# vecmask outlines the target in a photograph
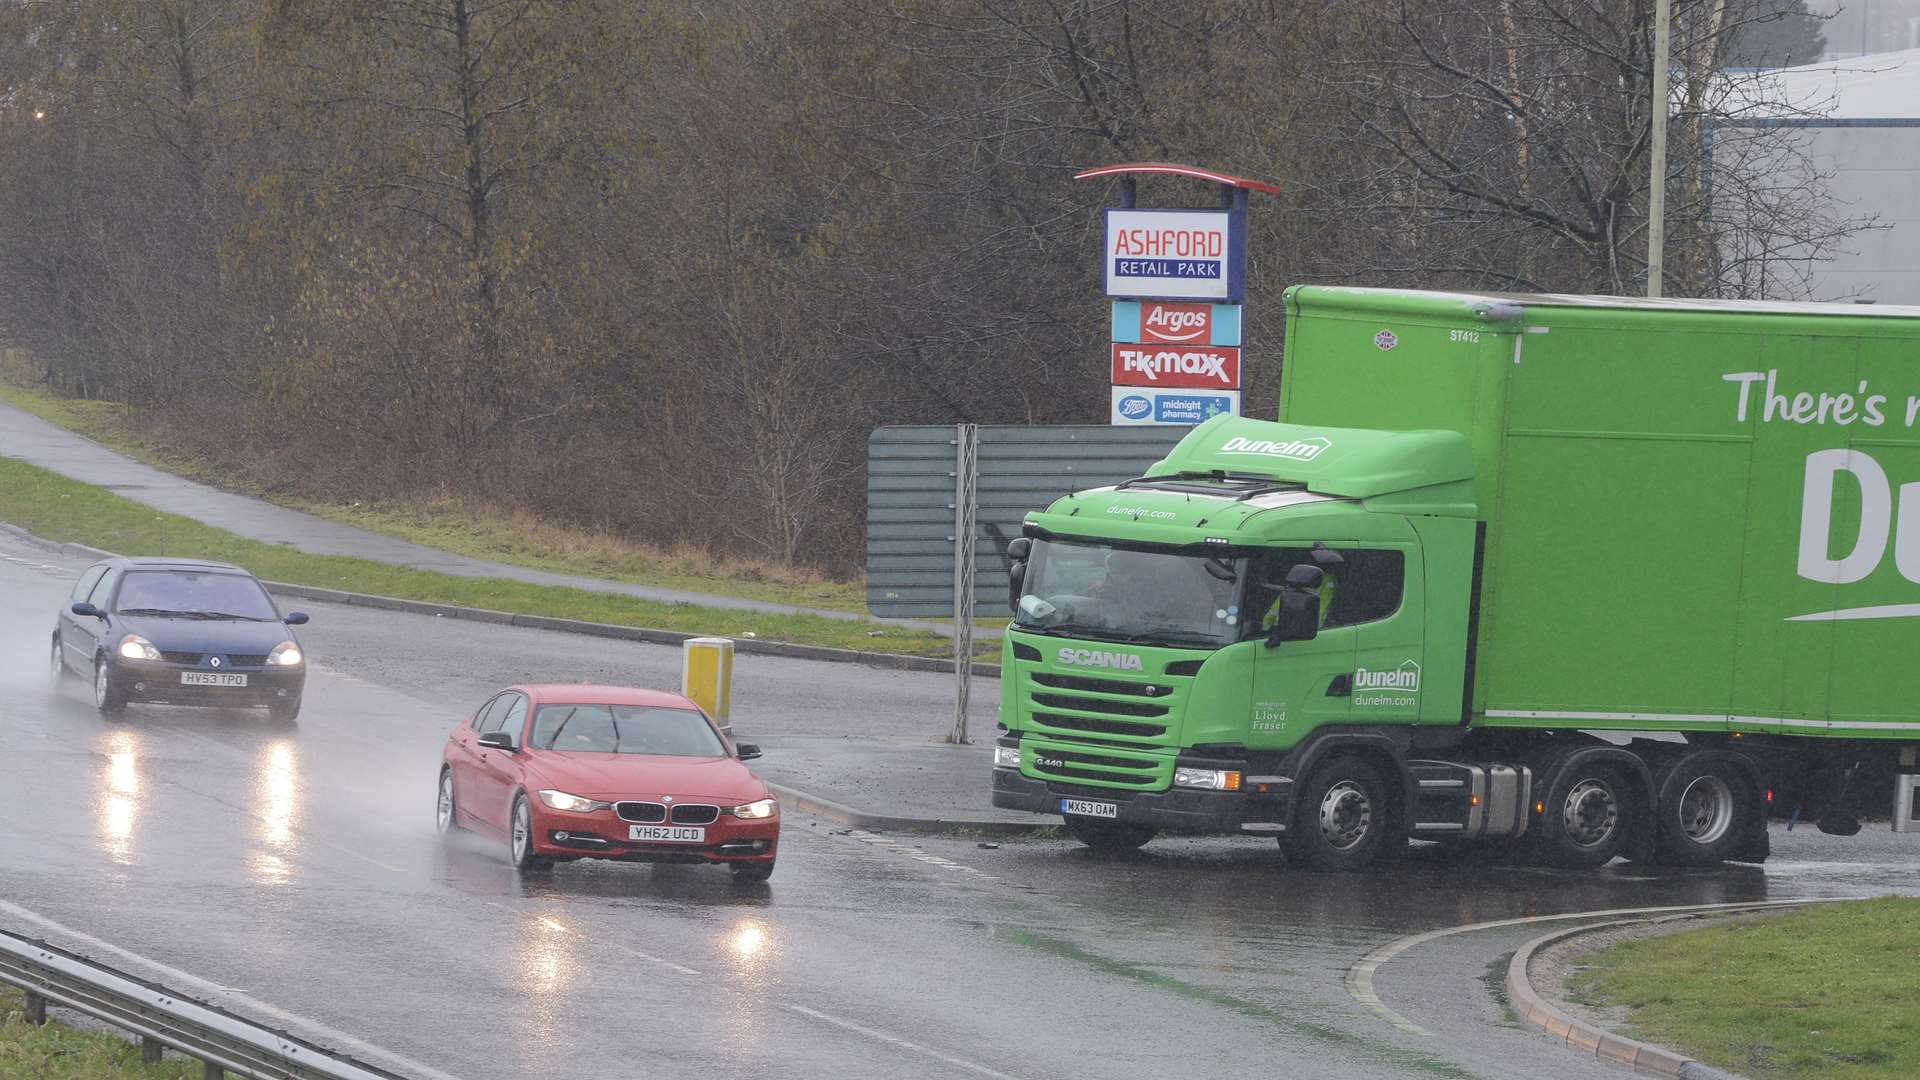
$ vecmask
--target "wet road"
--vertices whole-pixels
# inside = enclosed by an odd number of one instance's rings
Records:
[[[1002,843],[858,835],[798,814],[787,818],[780,869],[770,886],[739,889],[718,869],[579,865],[521,881],[489,841],[442,845],[431,831],[431,789],[444,733],[496,684],[522,678],[611,678],[671,685],[680,663],[676,651],[318,605],[303,637],[316,660],[300,724],[279,726],[260,715],[133,708],[118,722],[99,718],[76,680],[50,692],[41,660],[52,613],[72,581],[27,564],[58,560],[0,542],[0,926],[75,945],[30,913],[231,990],[221,1004],[273,1020],[291,1013],[461,1079],[673,1074],[777,1077],[1166,1077],[1230,1069],[1319,1077],[1622,1075],[1514,1026],[1485,980],[1490,964],[1539,927],[1461,935],[1408,951],[1375,975],[1380,999],[1427,1034],[1400,1030],[1348,994],[1346,970],[1371,949],[1408,933],[1491,919],[1649,904],[1920,891],[1920,843],[1871,831],[1845,841],[1804,831],[1776,837],[1775,863],[1648,878],[1623,865],[1591,875],[1443,865],[1428,856],[1390,874],[1340,878],[1286,870],[1270,842],[1161,839],[1133,857],[1102,861],[1066,842]],[[735,727],[750,738],[757,722],[803,733],[944,726],[948,684],[936,677],[757,660],[739,691]],[[79,942],[78,950],[143,975],[141,962]]]

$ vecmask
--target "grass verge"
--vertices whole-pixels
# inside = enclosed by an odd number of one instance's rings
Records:
[[[470,557],[645,586],[715,594],[789,605],[864,613],[865,581],[836,581],[807,570],[757,560],[718,558],[699,548],[663,549],[629,540],[609,531],[555,524],[532,514],[454,496],[402,501],[359,501],[343,504],[256,490],[239,490],[244,494],[371,531]],[[128,408],[118,403],[62,398],[32,384],[30,368],[17,351],[0,360],[0,401],[83,435],[138,461],[215,486],[232,489],[232,476],[139,435]]]
[[[661,603],[579,589],[534,585],[501,579],[457,577],[351,557],[311,555],[283,546],[250,540],[178,515],[161,513],[112,493],[15,460],[0,458],[0,518],[49,540],[81,543],[125,554],[193,556],[236,563],[264,579],[453,605],[685,632],[912,655],[950,656],[952,643],[938,635],[812,615],[783,615]],[[998,655],[998,642],[985,642],[976,654],[986,660]]]
[[[1895,1080],[1920,1076],[1920,1000],[1911,961],[1920,951],[1920,898],[1889,898],[1858,903],[1821,905],[1782,916],[1620,944],[1587,957],[1588,969],[1573,980],[1570,990],[1586,1001],[1627,1007],[1627,1034],[1686,1052],[1706,1063],[1764,1080]]]
[[[157,1065],[142,1064],[138,1044],[115,1032],[81,1030],[54,1023],[39,1027],[26,1022],[24,995],[11,988],[0,988],[0,1077],[40,1080],[196,1080],[204,1074],[200,1063],[176,1057]]]

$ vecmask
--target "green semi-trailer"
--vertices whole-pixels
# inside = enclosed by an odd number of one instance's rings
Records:
[[[1618,855],[1684,864],[1766,858],[1768,813],[1805,813],[1830,832],[1857,830],[1855,799],[1895,790],[1894,827],[1919,829],[1920,739],[1920,308],[1440,293],[1303,287],[1291,290],[1279,423],[1222,416],[1197,427],[1141,479],[1066,496],[1026,519],[1016,558],[993,783],[994,805],[1057,814],[1090,847],[1134,848],[1162,830],[1275,834],[1295,859],[1320,868],[1355,868],[1400,851],[1407,839],[1522,843],[1544,862],[1595,867]]]

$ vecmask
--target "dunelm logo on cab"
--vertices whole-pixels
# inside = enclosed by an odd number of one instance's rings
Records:
[[[1219,453],[1241,455],[1278,457],[1305,462],[1313,460],[1332,446],[1329,440],[1317,437],[1290,441],[1252,440],[1237,436],[1228,440],[1221,448]]]

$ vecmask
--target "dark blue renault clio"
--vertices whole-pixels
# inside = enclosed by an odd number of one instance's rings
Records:
[[[309,621],[303,612],[281,614],[262,584],[247,571],[229,564],[177,558],[109,558],[86,569],[58,617],[52,637],[51,670],[56,683],[71,671],[91,677],[95,705],[104,713],[116,713],[129,701],[211,707],[266,707],[276,720],[293,720],[300,710],[306,669],[304,653],[290,628]]]

